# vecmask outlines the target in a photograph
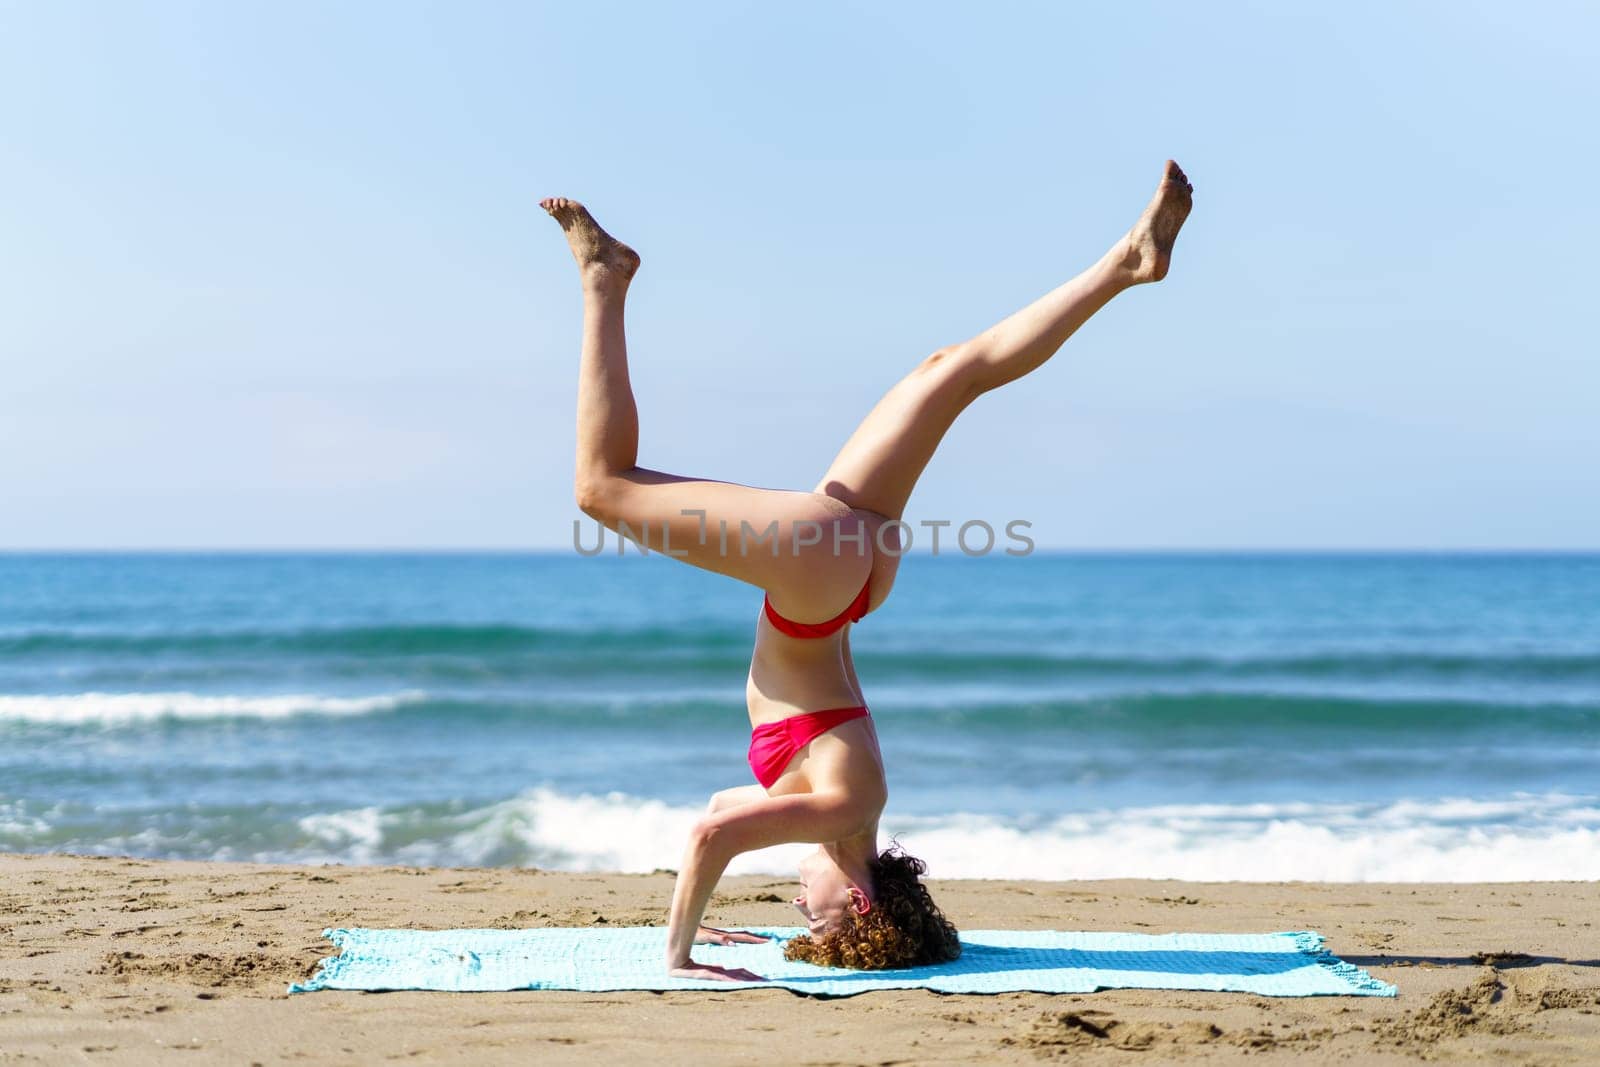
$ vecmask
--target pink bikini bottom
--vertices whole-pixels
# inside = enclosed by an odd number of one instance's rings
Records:
[[[763,787],[770,788],[782,775],[797,753],[817,737],[848,721],[869,716],[869,711],[864,705],[816,711],[761,725],[753,729],[748,759],[755,776]]]

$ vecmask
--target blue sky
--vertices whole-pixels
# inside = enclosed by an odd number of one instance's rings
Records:
[[[0,547],[560,547],[570,543],[572,428],[580,301],[571,259],[537,197],[578,196],[646,258],[632,298],[630,337],[647,466],[763,485],[809,487],[875,398],[928,350],[969,336],[1092,262],[1135,218],[1168,155],[1191,173],[1198,199],[1168,282],[1120,297],[1040,373],[983,400],[963,417],[920,485],[909,518],[1028,520],[1041,547],[1600,547],[1600,364],[1592,332],[1600,199],[1595,193],[1600,15],[1580,5],[1006,5],[712,5],[0,3]]]

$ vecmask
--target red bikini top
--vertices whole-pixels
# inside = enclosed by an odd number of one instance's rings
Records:
[[[769,598],[764,598],[764,609],[767,619],[781,632],[794,638],[823,638],[836,632],[849,623],[858,621],[867,614],[870,584],[870,576],[854,600],[841,614],[830,620],[816,624],[799,623],[783,617],[774,609]]]

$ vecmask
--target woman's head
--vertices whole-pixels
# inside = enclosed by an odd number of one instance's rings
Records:
[[[794,902],[808,920],[809,932],[790,940],[785,947],[785,958],[819,965],[867,970],[903,968],[951,961],[959,957],[961,948],[956,930],[935,905],[919,877],[927,870],[922,862],[892,846],[868,863],[870,886],[855,885],[823,852],[801,866],[804,894]]]

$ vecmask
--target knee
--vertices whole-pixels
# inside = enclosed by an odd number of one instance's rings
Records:
[[[983,391],[982,374],[984,363],[981,354],[970,342],[943,347],[926,357],[917,368],[917,374],[931,383],[936,390],[958,395],[968,401]]]
[[[964,345],[951,345],[940,348],[925,358],[918,367],[918,371],[924,374],[948,373],[963,361]]]

